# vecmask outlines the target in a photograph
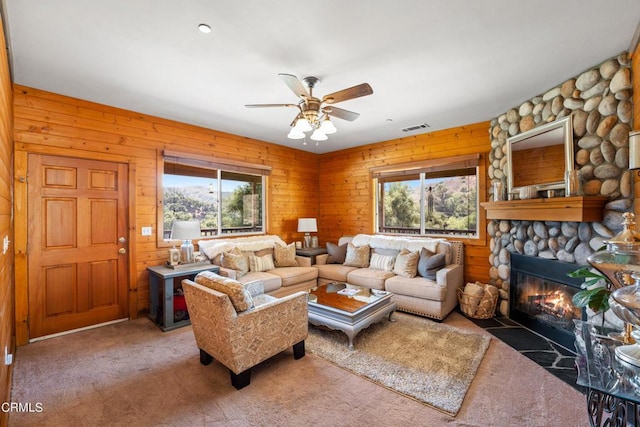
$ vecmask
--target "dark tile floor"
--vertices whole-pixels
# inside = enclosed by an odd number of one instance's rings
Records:
[[[505,317],[495,317],[491,319],[469,319],[476,324],[541,366],[549,372],[581,392],[586,393],[584,388],[576,384],[575,353],[533,332],[519,324]]]

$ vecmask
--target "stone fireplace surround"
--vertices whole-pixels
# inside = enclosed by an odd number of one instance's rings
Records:
[[[568,115],[573,115],[575,167],[582,172],[584,196],[608,196],[609,202],[605,205],[602,222],[582,222],[519,220],[488,220],[487,227],[490,242],[490,283],[500,288],[499,314],[509,317],[510,279],[510,254],[515,253],[573,263],[578,267],[587,264],[587,257],[603,246],[605,240],[612,237],[622,229],[622,213],[632,208],[632,179],[628,166],[629,153],[628,140],[632,118],[632,88],[630,62],[628,54],[624,52],[527,101],[492,120],[490,127],[491,148],[488,173],[491,184],[500,180],[505,184],[507,138]]]

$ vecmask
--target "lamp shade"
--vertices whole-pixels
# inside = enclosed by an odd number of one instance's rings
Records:
[[[299,218],[298,221],[298,232],[303,232],[307,233],[312,232],[317,232],[317,223],[315,218]]]
[[[196,220],[183,221],[175,220],[172,225],[171,239],[190,240],[195,239],[199,239],[201,235],[200,221]]]

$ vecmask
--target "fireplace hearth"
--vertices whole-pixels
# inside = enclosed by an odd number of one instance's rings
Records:
[[[575,352],[573,331],[574,325],[573,320],[586,320],[586,312],[572,303],[572,297],[581,289],[582,279],[571,278],[567,274],[579,268],[574,264],[517,254],[511,254],[510,318],[570,350]]]

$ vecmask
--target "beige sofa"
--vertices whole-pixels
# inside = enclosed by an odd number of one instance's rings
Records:
[[[318,270],[318,284],[338,281],[374,289],[392,291],[399,310],[417,314],[439,320],[444,319],[457,305],[457,289],[463,287],[463,243],[444,239],[418,238],[360,234],[354,237],[342,237],[337,245],[352,244],[357,247],[369,245],[371,255],[378,254],[395,257],[404,249],[414,252],[420,252],[424,247],[434,253],[443,253],[445,258],[445,265],[435,272],[435,280],[420,276],[406,277],[390,271],[368,267],[357,267],[336,263],[331,264],[327,263],[330,254],[316,256],[316,266]]]
[[[225,239],[205,240],[199,242],[199,251],[210,259],[213,264],[220,266],[220,275],[236,280],[243,284],[258,281],[262,282],[266,294],[276,297],[283,297],[299,291],[307,292],[317,285],[318,270],[312,266],[309,257],[295,256],[295,266],[277,266],[274,250],[275,245],[291,247],[277,236],[271,235],[251,236]],[[270,257],[274,262],[274,268],[265,269],[261,268],[250,269],[245,274],[240,270],[226,267],[223,258],[223,253],[235,252],[243,255],[250,267],[250,257],[254,256],[259,258]]]

